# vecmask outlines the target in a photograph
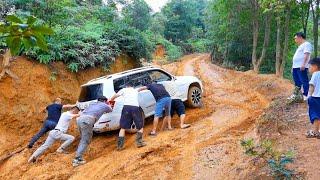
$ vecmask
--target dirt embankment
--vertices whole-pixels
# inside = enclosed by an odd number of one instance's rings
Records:
[[[173,131],[162,132],[155,138],[145,136],[148,145],[138,150],[134,144],[135,137],[131,134],[126,137],[125,150],[120,152],[115,151],[116,133],[108,133],[94,137],[89,149],[84,158],[90,162],[78,168],[72,168],[71,163],[74,154],[62,155],[54,153],[57,144],[42,156],[36,164],[25,163],[33,150],[26,150],[13,157],[0,166],[0,179],[7,179],[250,179],[255,178],[251,174],[252,166],[240,147],[239,142],[243,137],[255,135],[254,130],[256,121],[273,100],[288,94],[292,87],[288,81],[279,79],[272,75],[257,75],[252,72],[243,73],[221,68],[210,63],[208,54],[193,54],[182,58],[179,62],[163,66],[163,68],[177,75],[193,75],[199,77],[204,82],[204,107],[200,109],[187,109],[187,122],[192,124],[191,128],[183,130],[177,128]],[[14,144],[16,139],[20,142],[26,142],[41,125],[40,121],[45,115],[39,116],[37,110],[58,94],[62,94],[69,101],[73,100],[73,88],[78,87],[80,76],[72,75],[66,77],[73,78],[78,80],[72,80],[65,78],[56,84],[46,80],[50,74],[42,68],[36,71],[38,79],[28,75],[26,79],[32,79],[33,85],[28,85],[28,81],[23,81],[25,93],[21,96],[25,102],[19,103],[20,98],[10,97],[15,99],[10,105],[18,109],[25,108],[24,117],[13,111],[9,119],[7,116],[1,127],[0,132]],[[19,85],[8,80],[4,86],[18,89]],[[79,137],[74,125],[70,127],[71,133]],[[70,152],[74,152],[79,139],[70,147]],[[40,66],[32,63],[23,65],[21,67],[36,67]],[[173,120],[174,127],[178,127],[179,122],[176,116]],[[147,122],[145,131],[149,132],[151,128],[151,122]],[[18,69],[13,71],[21,71],[20,78],[27,70]],[[67,87],[61,86],[69,81],[74,82]],[[2,147],[10,149],[10,143],[5,143]],[[35,119],[25,118],[32,109],[31,116]],[[9,125],[14,117],[14,125]],[[36,94],[32,88],[38,89]],[[11,100],[7,97],[6,102]],[[11,138],[10,133],[15,135]]]
[[[11,67],[11,69],[19,78],[18,82],[10,78],[6,78],[0,82],[0,138],[0,155],[2,155],[8,151],[16,148],[20,146],[26,145],[26,141],[39,129],[46,115],[40,111],[57,97],[61,97],[63,99],[63,103],[75,103],[80,92],[80,85],[93,78],[100,77],[100,76],[129,69],[136,67],[134,61],[125,56],[120,56],[111,67],[109,72],[105,72],[100,68],[90,69],[85,71],[81,71],[76,74],[69,72],[62,63],[54,63],[50,67],[26,59],[22,57],[15,60]],[[55,81],[49,79],[50,77],[55,78]],[[58,74],[54,77],[53,72]]]

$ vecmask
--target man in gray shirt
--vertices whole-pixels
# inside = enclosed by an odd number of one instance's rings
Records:
[[[108,99],[106,97],[102,96],[103,97],[99,97],[97,102],[92,104],[82,112],[80,116],[77,120],[77,125],[79,129],[81,138],[76,152],[76,156],[72,163],[74,167],[87,163],[86,162],[82,157],[87,148],[91,141],[93,134],[93,127],[95,123],[104,113],[108,113],[112,111],[112,109],[108,103]]]

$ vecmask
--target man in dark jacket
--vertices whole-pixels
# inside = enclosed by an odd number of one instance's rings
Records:
[[[155,113],[154,118],[153,124],[153,128],[149,135],[154,136],[158,135],[157,134],[156,132],[159,120],[159,118],[163,117],[163,111],[165,116],[164,121],[168,123],[168,129],[170,130],[174,129],[171,126],[171,112],[170,114],[171,106],[171,98],[169,94],[166,90],[164,86],[162,84],[152,83],[138,89],[139,92],[145,90],[150,90],[154,97],[156,101]]]
[[[47,106],[45,110],[47,111],[48,115],[40,131],[34,136],[33,136],[28,145],[28,148],[32,148],[33,146],[37,141],[39,139],[45,134],[49,131],[54,129],[58,122],[61,115],[61,113],[62,109],[75,107],[77,105],[69,105],[71,104],[63,105],[61,103],[61,98],[56,98],[53,104]]]

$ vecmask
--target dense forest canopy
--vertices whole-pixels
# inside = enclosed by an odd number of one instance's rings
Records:
[[[213,62],[222,64],[226,67],[244,70],[252,69],[257,72],[270,73],[275,73],[280,76],[289,77],[290,72],[291,60],[296,48],[293,39],[294,34],[299,31],[305,32],[316,50],[318,49],[319,0],[187,0],[170,0],[160,11],[155,13],[144,0],[37,0],[6,0],[0,2],[1,13],[0,18],[4,23],[7,14],[15,14],[22,18],[32,15],[41,20],[37,23],[48,25],[54,30],[54,34],[46,37],[48,44],[48,51],[37,48],[27,50],[21,49],[21,53],[42,63],[48,63],[56,61],[64,61],[72,71],[94,66],[101,65],[106,68],[123,52],[137,60],[143,59],[150,60],[157,45],[161,44],[165,47],[167,60],[172,61],[177,59],[184,54],[199,52],[211,52]],[[5,48],[5,44],[1,38],[1,46]],[[317,56],[317,51],[314,51],[314,56]]]

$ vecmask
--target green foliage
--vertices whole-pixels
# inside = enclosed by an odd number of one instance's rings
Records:
[[[144,31],[148,29],[150,25],[151,20],[151,16],[150,11],[151,13],[151,9],[148,5],[144,0],[133,0],[133,2],[127,5],[123,10],[124,15],[126,20],[129,25],[139,30]]]
[[[144,58],[148,60],[151,60],[152,56],[153,49],[154,49],[150,41],[139,31],[134,28],[130,27],[125,24],[119,24],[115,25],[111,26],[113,27],[109,27],[103,35],[103,37],[112,41],[116,42],[121,51],[136,59],[139,59]]]
[[[18,55],[22,49],[27,50],[31,48],[36,46],[45,51],[48,50],[46,41],[44,35],[53,35],[53,30],[50,28],[42,25],[36,24],[37,19],[33,16],[29,16],[25,19],[20,18],[15,15],[9,15],[5,17],[5,22],[0,22],[0,38],[4,38],[6,45],[10,50],[13,55]]]
[[[247,140],[243,140],[241,141],[241,145],[244,149],[245,150],[245,154],[253,157],[256,159],[263,159],[266,164],[267,162],[267,164],[271,171],[272,176],[276,179],[291,179],[294,175],[294,171],[287,168],[287,165],[294,162],[294,154],[291,150],[285,153],[275,150],[274,147],[273,143],[269,140],[262,141],[262,143],[257,145],[256,144],[253,139],[249,139]]]
[[[203,21],[204,11],[207,1],[203,0],[199,1],[191,0],[172,0],[164,7],[162,12],[167,18],[165,25],[165,32],[164,32],[166,39],[168,39],[175,43],[185,42],[192,37],[192,31],[194,27],[198,27],[204,30],[205,26]]]
[[[156,46],[157,45],[163,45],[166,51],[166,59],[170,61],[174,61],[180,58],[183,54],[182,48],[179,46],[174,45],[174,44],[167,40],[162,36],[157,34],[158,33],[153,33],[152,31],[148,31],[144,34],[147,39],[148,39],[151,44],[153,48],[153,50]]]
[[[110,64],[114,62],[115,58],[122,53],[126,53],[137,60],[142,58],[150,60],[153,48],[150,42],[144,37],[143,33],[134,27],[130,27],[119,15],[115,3],[121,3],[126,7],[130,7],[122,0],[109,0],[109,5],[104,5],[99,1],[82,1],[64,0],[60,1],[48,0],[41,0],[37,1],[29,0],[11,0],[9,5],[14,6],[17,14],[19,14],[23,17],[29,17],[29,13],[41,18],[36,25],[42,22],[47,22],[51,28],[56,32],[49,37],[43,37],[42,41],[37,41],[39,47],[29,48],[20,48],[25,55],[42,63],[48,64],[55,61],[62,61],[67,64],[71,71],[76,72],[81,69],[102,65],[106,71]],[[34,31],[42,32],[46,29],[36,27]],[[44,40],[48,42],[48,49],[45,45]]]

